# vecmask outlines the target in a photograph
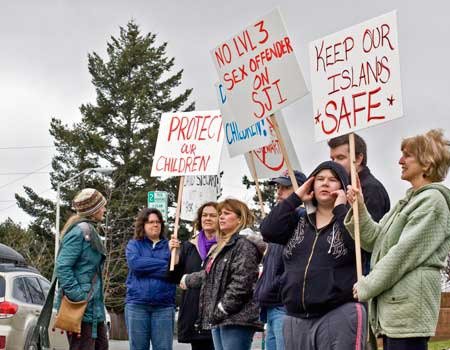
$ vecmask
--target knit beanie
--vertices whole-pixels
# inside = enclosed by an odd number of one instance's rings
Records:
[[[101,207],[106,205],[106,199],[100,192],[95,189],[89,188],[85,188],[78,193],[73,200],[72,205],[78,215],[85,217],[91,216],[97,212]]]

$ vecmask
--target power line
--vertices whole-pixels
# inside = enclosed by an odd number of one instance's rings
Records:
[[[16,206],[16,203],[13,204],[4,208],[0,209],[0,213],[1,212],[5,211],[11,208]],[[37,194],[38,195],[40,195],[53,189],[54,188],[49,188]]]
[[[45,168],[51,165],[51,162],[47,164],[26,175],[16,179],[12,181],[0,186],[0,189],[4,188],[23,179],[28,177]]]
[[[11,147],[0,147],[0,150],[15,150],[32,149],[36,149],[49,148],[53,148],[56,146],[13,146]]]
[[[0,173],[0,176],[13,175],[22,175],[39,174],[48,174],[51,172],[43,172],[38,171],[34,172],[10,172]]]

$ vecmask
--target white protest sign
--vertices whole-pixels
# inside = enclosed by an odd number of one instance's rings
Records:
[[[225,89],[232,116],[238,123],[240,128],[245,128],[281,109],[307,94],[308,90],[294,52],[291,39],[287,32],[279,10],[275,9],[263,18],[258,20],[228,40],[219,44],[211,53],[213,61],[218,72],[219,78]]]
[[[395,119],[403,115],[398,41],[397,36],[397,21],[396,10],[389,13],[323,38],[310,43],[310,60],[315,137],[317,141],[330,138],[372,126]]]
[[[277,138],[269,118],[266,120],[269,124],[270,135],[272,140],[270,144],[252,151],[253,157],[255,164],[256,173],[259,179],[265,179],[279,176],[283,172],[288,169]],[[294,170],[301,170],[300,164],[293,145],[286,125],[282,116],[281,112],[277,112],[275,115],[278,125],[286,147],[289,159]],[[251,169],[251,165],[248,152],[245,156],[247,162],[247,166]]]
[[[224,130],[224,140],[230,157],[234,157],[256,149],[266,145],[272,142],[272,138],[270,134],[268,121],[264,118],[252,125],[247,127],[241,128],[238,121],[234,118],[233,113],[229,107],[228,99],[224,88],[221,83],[216,83],[215,86],[219,101],[219,104],[223,120]]]
[[[154,156],[152,165],[151,176],[173,176],[196,175],[215,175],[218,173],[221,149],[223,141],[222,122],[222,118],[219,110],[211,110],[207,111],[179,112],[166,113],[162,114]]]
[[[186,176],[184,184],[181,212],[181,217],[183,220],[194,221],[196,218],[197,209],[206,202],[217,201],[217,198],[220,192],[220,179],[218,175],[200,175],[196,176]]]

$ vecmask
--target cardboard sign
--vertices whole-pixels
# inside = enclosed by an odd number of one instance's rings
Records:
[[[288,34],[279,10],[275,9],[266,16],[258,20],[228,40],[219,44],[211,53],[213,61],[218,72],[219,79],[225,89],[232,115],[238,123],[240,128],[246,128],[304,96],[308,91],[294,52],[291,39]]]
[[[249,127],[241,127],[239,122],[233,115],[233,113],[230,108],[225,90],[221,83],[216,83],[215,85],[224,125],[224,140],[230,157],[234,157],[259,148],[272,142],[272,138],[270,134],[269,125],[268,121],[264,118]]]
[[[267,119],[269,126],[269,132],[271,139],[271,143],[252,152],[255,164],[256,173],[259,179],[266,179],[278,176],[286,170],[288,169],[277,138],[269,119]],[[288,156],[294,170],[301,170],[300,164],[294,149],[287,127],[280,111],[275,114],[288,154]],[[251,169],[249,155],[247,152],[245,156],[249,169]]]
[[[186,176],[184,184],[181,212],[181,216],[182,220],[195,221],[198,208],[205,203],[211,201],[217,201],[217,198],[220,192],[220,177],[216,175],[200,176]]]
[[[161,213],[163,217],[165,222],[167,222],[168,216],[168,192],[162,191],[152,191],[148,192],[148,208],[153,208],[158,209]]]
[[[180,112],[166,113],[162,114],[154,156],[152,165],[151,176],[171,176],[194,175],[215,175],[218,173],[221,149],[223,141],[222,122],[222,118],[219,110],[212,110],[208,111]]]
[[[310,43],[310,52],[311,74],[315,137],[317,141],[334,137],[389,121],[403,116],[398,42],[397,37],[397,23],[396,10],[389,13],[323,38]]]

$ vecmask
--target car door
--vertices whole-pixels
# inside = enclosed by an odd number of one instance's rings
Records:
[[[11,321],[11,333],[8,339],[9,346],[6,346],[12,348],[23,349],[27,338],[26,338],[36,321],[40,310],[36,305],[33,305],[30,293],[25,279],[26,275],[16,276],[12,281],[12,297],[18,305],[18,309]]]
[[[55,321],[55,318],[57,310],[53,309],[49,327],[49,337],[51,349],[58,350],[64,350],[69,348],[69,346],[66,334],[64,332],[63,334],[58,330],[53,331],[53,325]],[[50,282],[42,277],[38,279],[43,291],[46,299],[50,286]]]

